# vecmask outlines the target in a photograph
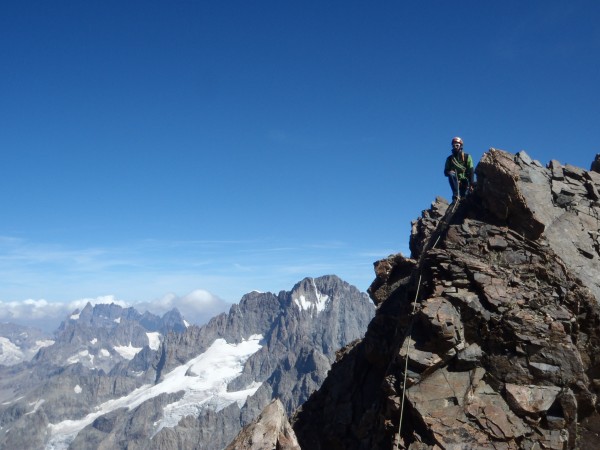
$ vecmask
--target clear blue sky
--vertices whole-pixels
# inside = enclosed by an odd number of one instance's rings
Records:
[[[231,303],[250,290],[280,291],[304,277],[335,273],[364,291],[373,279],[372,262],[397,251],[407,252],[410,224],[439,194],[448,197],[449,189],[441,170],[453,136],[460,135],[476,162],[490,146],[515,152],[523,149],[544,164],[553,159],[587,168],[600,147],[600,3],[596,1],[330,1],[20,1],[0,3],[0,146],[3,164],[0,179],[0,300],[3,304],[43,299],[50,303],[112,295],[126,302],[150,302],[170,292],[180,296],[201,288]]]

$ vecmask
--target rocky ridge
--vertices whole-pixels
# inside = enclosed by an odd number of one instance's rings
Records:
[[[600,448],[600,348],[600,244],[600,174],[552,161],[545,167],[522,151],[516,155],[490,148],[476,168],[478,184],[473,195],[453,206],[439,198],[413,225],[410,245],[411,259],[399,254],[375,263],[376,278],[368,292],[379,307],[364,339],[343,349],[323,385],[297,412],[292,422],[301,446],[306,449],[532,449],[591,449]]]
[[[92,306],[89,302],[83,309],[74,311],[59,327],[56,333],[54,345],[46,347],[35,356],[33,363],[37,366],[51,364],[65,367],[77,363],[88,369],[101,370],[108,373],[115,365],[132,360],[137,353],[148,347],[152,350],[158,350],[160,343],[169,332],[181,333],[187,328],[181,314],[175,309],[165,313],[162,317],[146,312],[142,314],[132,307],[124,308],[115,304],[99,304]]]
[[[95,312],[86,308],[71,315],[58,332],[56,344],[43,351],[27,366],[14,366],[3,372],[0,384],[7,396],[0,408],[0,448],[96,449],[101,448],[122,449],[175,449],[179,448],[222,449],[234,438],[243,425],[250,423],[273,398],[278,397],[287,414],[291,414],[324,380],[339,348],[362,336],[376,309],[368,296],[335,276],[304,279],[290,290],[278,294],[253,292],[244,296],[227,314],[220,314],[203,327],[191,326],[170,331],[132,310],[123,310],[115,305],[104,305]],[[132,347],[131,359],[125,357],[107,370],[88,367],[86,363],[97,360],[96,354],[116,339],[125,347]],[[123,330],[122,325],[133,320],[144,330],[133,327]],[[158,337],[161,341],[151,344],[150,337]],[[35,373],[26,380],[23,373]],[[157,331],[149,332],[149,322]],[[83,358],[72,359],[73,352]]]
[[[245,295],[237,305],[233,305],[228,314],[221,314],[202,327],[191,326],[183,334],[169,334],[144,375],[146,379],[158,384],[174,369],[205,350],[218,338],[235,345],[252,335],[263,335],[261,348],[245,361],[241,374],[228,382],[227,391],[239,392],[251,386],[258,386],[243,403],[233,402],[222,408],[197,406],[193,412],[181,418],[176,425],[157,429],[152,424],[157,423],[156,416],[151,420],[139,410],[156,411],[160,417],[162,408],[151,400],[130,411],[121,410],[112,414],[111,421],[115,426],[99,426],[95,421],[79,433],[70,448],[82,449],[103,447],[137,449],[172,449],[183,448],[206,449],[222,449],[233,439],[243,426],[253,421],[273,398],[279,398],[287,414],[291,414],[324,380],[339,348],[363,336],[367,325],[374,313],[374,306],[367,296],[335,276],[303,279],[290,291],[283,291],[278,294],[253,292]]]

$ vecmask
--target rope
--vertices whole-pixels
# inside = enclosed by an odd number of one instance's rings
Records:
[[[451,210],[444,215],[444,217],[428,240],[427,244],[429,244],[429,240],[437,234],[437,238],[432,247],[425,246],[417,264],[419,275],[415,296],[413,302],[413,306],[410,323],[406,335],[407,339],[406,344],[406,351],[404,372],[402,390],[402,397],[400,411],[400,417],[398,431],[397,449],[400,449],[401,430],[403,421],[404,407],[406,395],[406,391],[408,367],[409,355],[412,331],[414,317],[416,310],[419,293],[422,279],[421,268],[421,263],[424,256],[430,249],[434,249],[437,245],[445,228],[448,226],[450,220],[453,216],[457,206],[461,199],[458,197]]]
[[[403,393],[402,398],[401,404],[399,425],[398,434],[398,449],[400,444],[401,428],[403,421],[403,416],[405,399],[406,397],[405,392],[407,381],[408,364],[409,358],[409,353],[411,338],[413,321],[412,318],[415,314],[417,302],[421,281],[421,273],[419,276],[415,298],[413,302],[413,309],[411,315],[411,319],[407,333],[407,338],[405,363],[404,372],[402,392]]]

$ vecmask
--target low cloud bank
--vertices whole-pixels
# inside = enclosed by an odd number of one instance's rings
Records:
[[[206,323],[213,317],[229,310],[231,303],[227,302],[205,290],[197,289],[183,296],[177,296],[176,294],[170,293],[158,299],[148,302],[141,302],[131,305],[141,312],[148,311],[154,314],[162,315],[176,307],[183,316],[185,320],[192,324],[202,325]]]
[[[178,309],[186,321],[192,324],[202,325],[218,314],[228,311],[231,304],[214,295],[207,291],[198,289],[191,292],[187,295],[181,296],[171,293],[150,301],[138,302],[129,302],[118,299],[113,295],[102,296],[95,298],[84,298],[69,302],[51,302],[44,299],[4,302],[0,300],[0,322],[10,322],[15,324],[35,327],[49,333],[55,331],[63,320],[68,318],[74,311],[83,309],[89,301],[92,305],[114,303],[123,307],[133,307],[141,313],[147,311],[160,316],[174,308]]]

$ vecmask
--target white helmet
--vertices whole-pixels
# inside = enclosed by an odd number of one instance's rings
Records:
[[[460,144],[461,148],[463,145],[463,140],[459,137],[454,137],[452,140],[452,145],[454,145],[456,143]]]

